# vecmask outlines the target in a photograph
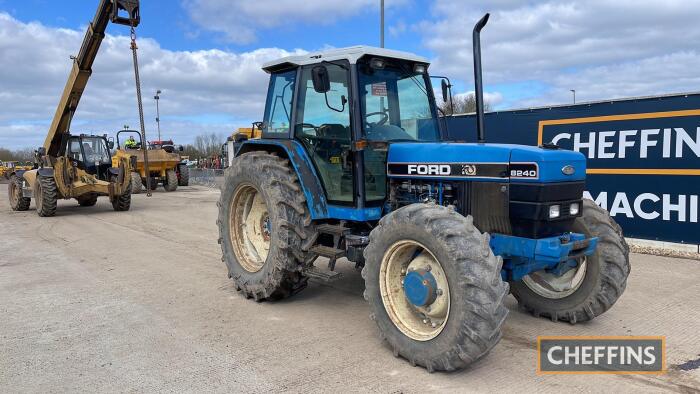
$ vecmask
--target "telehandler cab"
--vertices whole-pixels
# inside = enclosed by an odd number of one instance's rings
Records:
[[[94,18],[87,30],[78,55],[74,57],[73,66],[43,146],[36,151],[39,168],[27,171],[17,171],[12,175],[8,189],[11,208],[16,211],[24,211],[29,209],[31,198],[35,198],[37,211],[41,217],[54,216],[58,199],[76,198],[80,206],[92,206],[96,204],[98,196],[109,196],[114,211],[126,211],[130,209],[131,199],[130,173],[135,164],[134,160],[127,156],[118,156],[113,159],[110,151],[114,144],[104,136],[83,134],[70,135],[71,120],[92,72],[92,67],[109,21],[134,28],[140,23],[139,0],[101,0]]]
[[[488,20],[488,14],[478,22],[473,31],[476,91],[478,143],[443,142],[447,137],[439,119],[426,59],[412,54],[371,47],[353,47],[289,57],[266,64],[263,69],[271,75],[262,128],[262,139],[245,140],[227,172],[219,203],[218,228],[224,263],[238,290],[257,301],[289,296],[305,288],[309,277],[332,281],[340,275],[333,269],[342,256],[362,269],[370,315],[395,354],[432,371],[462,369],[487,354],[500,339],[507,312],[503,299],[510,293],[533,315],[573,323],[590,320],[608,310],[623,293],[630,269],[627,247],[620,228],[603,208],[582,198],[587,164],[583,155],[548,144],[538,147],[484,143],[479,34]],[[328,257],[328,270],[323,271],[313,265],[319,256]]]

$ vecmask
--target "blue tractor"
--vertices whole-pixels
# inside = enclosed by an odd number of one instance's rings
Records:
[[[258,124],[263,138],[244,141],[226,172],[217,219],[224,262],[239,292],[257,301],[287,297],[303,289],[309,278],[336,280],[335,262],[344,257],[361,269],[372,317],[394,354],[432,371],[461,369],[487,354],[500,339],[508,311],[503,302],[509,291],[533,315],[571,323],[588,321],[608,310],[623,293],[630,270],[627,247],[620,228],[603,209],[583,197],[587,164],[583,155],[546,144],[540,147],[484,143],[479,34],[487,20],[488,14],[474,28],[474,40],[478,143],[450,143],[434,97],[426,59],[409,53],[370,47],[350,47],[285,58],[263,65],[270,78],[264,120]],[[314,265],[320,256],[328,259],[327,270]],[[443,82],[444,100],[450,85]]]

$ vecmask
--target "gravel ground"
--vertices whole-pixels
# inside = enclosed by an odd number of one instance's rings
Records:
[[[508,298],[509,315],[502,340],[484,360],[461,372],[430,374],[394,357],[380,339],[362,296],[363,281],[350,264],[338,263],[345,277],[332,285],[314,284],[288,301],[255,303],[237,294],[220,259],[215,223],[217,190],[200,187],[184,187],[173,193],[157,192],[151,197],[135,195],[131,212],[115,213],[104,197],[93,208],[80,208],[75,201],[60,202],[56,218],[39,218],[33,210],[21,213],[9,211],[5,185],[0,185],[0,386],[0,392],[134,392],[150,391],[209,392],[412,392],[440,391],[459,392],[698,392],[700,384],[700,336],[700,261],[634,254],[627,291],[614,308],[590,323],[572,325],[533,318],[517,308],[514,298]],[[538,335],[666,335],[668,372],[662,375],[574,375],[536,376],[536,339]]]

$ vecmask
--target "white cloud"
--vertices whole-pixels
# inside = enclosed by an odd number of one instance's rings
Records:
[[[139,55],[147,131],[154,137],[155,106],[152,97],[156,89],[161,89],[161,126],[165,137],[171,137],[183,143],[191,141],[197,133],[215,131],[230,134],[237,126],[245,126],[252,120],[259,120],[262,116],[268,77],[261,69],[261,63],[290,54],[290,52],[275,48],[261,48],[250,52],[236,53],[218,50],[186,51],[172,51],[161,48],[155,40],[139,38]],[[37,23],[23,23],[4,13],[0,13],[0,78],[2,85],[0,92],[0,146],[11,147],[37,146],[41,145],[66,81],[72,63],[68,57],[79,49],[83,33],[74,30],[50,28]],[[113,132],[126,123],[133,129],[139,128],[130,50],[128,37],[108,35],[104,40],[93,69],[93,75],[84,93],[73,122],[73,132]]]
[[[570,100],[570,89],[576,88],[578,96],[592,100],[643,94],[648,95],[678,91],[699,90],[695,73],[698,55],[695,48],[700,36],[700,27],[696,22],[700,9],[700,2],[636,0],[593,0],[582,2],[560,1],[524,2],[505,0],[493,2],[475,1],[466,6],[462,0],[438,0],[432,8],[431,19],[420,24],[425,46],[436,54],[433,69],[471,83],[472,62],[471,32],[474,23],[487,11],[491,12],[491,20],[482,33],[482,51],[486,84],[505,84],[526,81],[538,81],[553,88],[542,96],[527,103],[534,104],[565,102]]]
[[[379,2],[375,0],[270,0],[183,0],[183,6],[195,23],[202,29],[222,33],[226,40],[238,44],[249,44],[257,40],[257,30],[275,28],[288,30],[300,23],[329,25],[340,19],[350,17],[365,12],[379,12]],[[405,3],[405,0],[386,0],[386,7],[389,8],[399,4]]]

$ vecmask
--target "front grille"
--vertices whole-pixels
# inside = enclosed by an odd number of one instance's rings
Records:
[[[511,234],[511,225],[509,217],[509,189],[507,183],[489,182],[464,182],[462,195],[463,201],[462,206],[466,208],[466,214],[471,214],[474,220],[474,224],[480,231],[484,232],[506,234]]]

